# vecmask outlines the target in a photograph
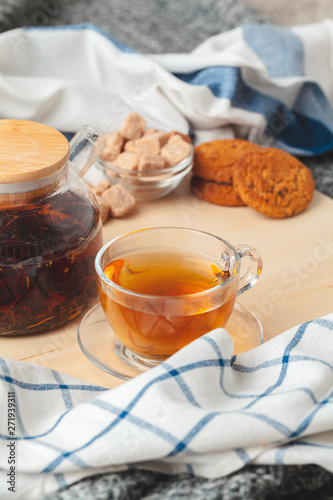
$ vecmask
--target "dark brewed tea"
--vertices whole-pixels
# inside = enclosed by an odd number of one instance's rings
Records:
[[[222,290],[218,297],[214,293],[214,299],[204,298],[198,309],[198,293],[214,289],[230,277],[229,273],[220,269],[213,261],[195,252],[172,250],[165,251],[150,249],[152,250],[140,253],[126,254],[123,258],[112,261],[104,268],[104,274],[112,281],[121,287],[139,294],[143,294],[140,307],[140,300],[133,300],[132,306],[124,305],[121,300],[115,300],[99,289],[101,302],[110,323],[119,339],[134,352],[154,358],[167,357],[192,341],[215,328],[225,325],[233,309],[236,293],[224,300]],[[170,297],[183,298],[181,311],[172,310]],[[154,303],[150,307],[151,300],[150,296],[155,296]]]
[[[36,333],[60,326],[76,316],[96,297],[97,292],[94,275],[94,258],[102,243],[101,229],[97,210],[85,197],[70,191],[33,201],[24,206],[14,207],[10,209],[3,208],[0,213],[0,335],[10,335]]]

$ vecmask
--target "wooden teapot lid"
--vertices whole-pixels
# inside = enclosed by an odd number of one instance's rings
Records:
[[[56,130],[46,125],[35,122],[20,120],[2,119],[0,122],[0,184],[9,184],[39,180],[52,174],[59,170],[67,163],[70,153],[70,146],[65,136]]]

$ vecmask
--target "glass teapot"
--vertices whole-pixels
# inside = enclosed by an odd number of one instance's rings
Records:
[[[98,156],[104,146],[103,140],[88,127],[83,127],[70,143],[62,134],[51,127],[34,122],[17,120],[0,120],[0,336],[40,333],[60,326],[75,317],[95,300],[97,293],[94,275],[94,258],[102,243],[102,228],[98,206],[91,190],[83,178],[83,174]]]

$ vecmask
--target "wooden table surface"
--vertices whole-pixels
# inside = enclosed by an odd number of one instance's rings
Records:
[[[187,178],[175,191],[166,197],[149,202],[138,202],[132,213],[121,219],[111,219],[104,227],[104,243],[122,233],[146,227],[163,226],[177,226],[201,229],[222,237],[234,245],[245,243],[253,246],[261,253],[264,263],[263,273],[256,285],[240,297],[238,301],[252,310],[262,322],[266,341],[291,327],[333,311],[333,201],[317,191],[311,205],[306,211],[295,217],[279,220],[266,217],[247,207],[221,207],[198,200],[190,192]],[[49,367],[87,382],[111,388],[124,382],[104,372],[91,363],[81,351],[77,341],[77,330],[80,317],[60,329],[38,335],[0,338],[0,350],[1,356]]]

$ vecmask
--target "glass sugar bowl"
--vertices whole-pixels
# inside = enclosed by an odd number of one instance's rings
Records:
[[[0,120],[0,336],[36,334],[61,326],[76,316],[95,301],[97,291],[94,274],[94,261],[96,253],[102,245],[102,226],[96,200],[77,168],[69,159],[71,150],[67,139],[59,132],[48,126],[33,122],[17,120]]]

